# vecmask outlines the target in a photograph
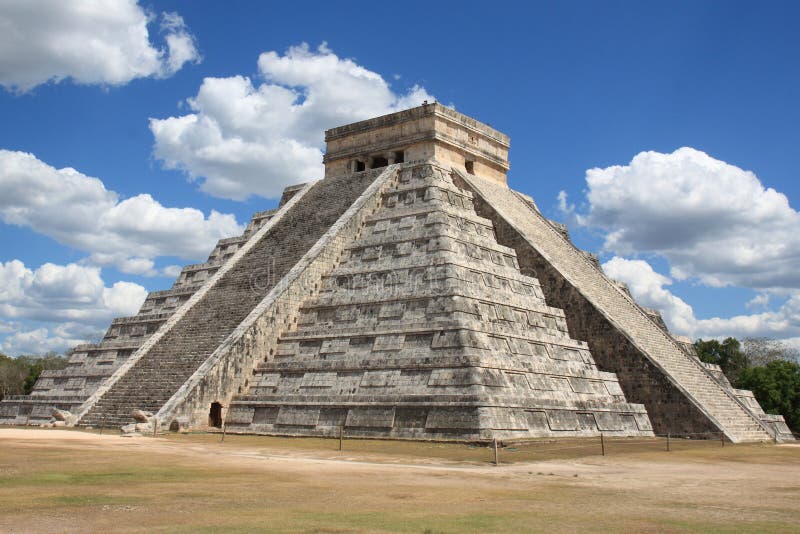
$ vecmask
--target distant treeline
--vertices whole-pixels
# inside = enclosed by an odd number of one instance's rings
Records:
[[[52,352],[42,356],[26,355],[12,358],[0,353],[0,400],[9,395],[29,394],[42,371],[46,369],[63,369],[67,363],[67,358]]]
[[[729,337],[723,341],[711,340],[697,340],[694,345],[701,360],[705,362],[719,365],[734,388],[751,390],[761,406],[767,413],[780,414],[784,416],[788,425],[793,432],[800,432],[800,363],[798,359],[798,351],[777,340],[765,338],[748,338],[741,341]]]

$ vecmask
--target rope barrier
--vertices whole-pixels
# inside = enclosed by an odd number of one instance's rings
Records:
[[[655,450],[668,452],[674,449],[683,450],[690,448],[717,446],[725,447],[726,435],[722,432],[708,431],[704,432],[684,432],[677,434],[654,434],[650,437],[639,437],[609,436],[602,433],[597,436],[554,438],[549,438],[538,441],[507,441],[499,442],[495,440],[482,443],[488,448],[494,448],[494,463],[498,464],[499,451],[498,446],[510,453],[520,452],[526,454],[548,456],[568,455],[573,451],[584,451],[587,455],[596,454],[604,456],[615,452],[622,453],[632,453],[638,450],[647,451]],[[599,440],[591,439],[598,436]]]

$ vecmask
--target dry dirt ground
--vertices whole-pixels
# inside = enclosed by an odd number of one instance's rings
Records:
[[[345,440],[343,453],[335,440],[227,436],[223,444],[217,434],[129,438],[64,430],[0,429],[0,532],[96,532],[119,531],[178,532],[502,532],[541,531],[574,532],[800,532],[800,447],[793,445],[724,445],[717,442],[690,443],[674,440],[666,453],[663,441],[606,441],[606,456],[600,456],[598,442],[540,443],[500,450],[501,466],[491,465],[492,450],[461,445]]]

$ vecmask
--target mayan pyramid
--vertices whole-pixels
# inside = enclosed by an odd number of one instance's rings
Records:
[[[137,316],[115,319],[101,343],[73,348],[65,371],[45,371],[30,396],[13,396],[0,403],[0,423],[23,424],[49,421],[53,407],[71,412],[68,424],[111,427],[131,423],[133,410],[152,411],[163,429],[225,427],[228,432],[287,435],[334,436],[342,429],[352,436],[460,440],[519,439],[547,436],[723,434],[733,442],[789,438],[782,417],[764,414],[750,392],[733,389],[718,369],[698,361],[689,341],[671,336],[657,312],[638,306],[623,286],[604,276],[596,258],[572,246],[565,228],[543,217],[532,199],[507,187],[509,138],[504,134],[437,103],[327,130],[324,180],[287,188],[277,209],[256,214],[242,236],[221,240],[204,264],[186,266],[171,289],[150,293]]]

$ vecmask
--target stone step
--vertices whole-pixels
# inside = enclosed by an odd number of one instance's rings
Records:
[[[510,226],[597,309],[631,339],[635,340],[645,356],[655,362],[698,404],[736,440],[769,439],[769,435],[752,415],[719,385],[711,379],[701,364],[683,351],[668,334],[657,325],[626,295],[544,218],[510,189],[476,177],[461,175],[477,194]],[[751,425],[762,430],[749,433],[741,431]]]
[[[198,302],[181,317],[95,404],[83,417],[80,424],[95,424],[105,416],[115,415],[120,421],[136,408],[155,412],[169,399],[247,316],[264,297],[337,220],[376,177],[375,172],[319,181],[301,198],[226,272],[211,286]]]

